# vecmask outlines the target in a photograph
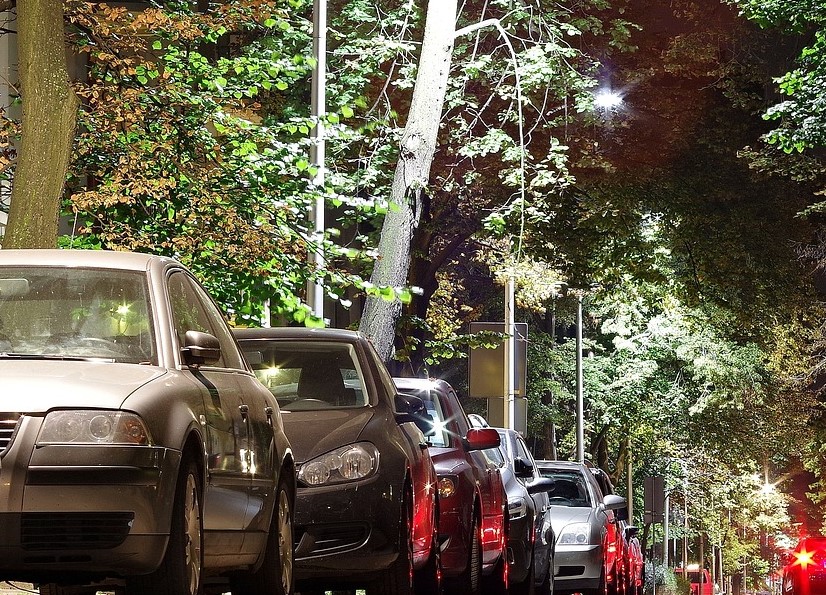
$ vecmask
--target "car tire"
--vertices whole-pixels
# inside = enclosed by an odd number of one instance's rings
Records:
[[[554,579],[553,578],[554,568],[553,559],[549,557],[548,567],[543,581],[536,589],[536,595],[554,595],[555,591]]]
[[[200,595],[202,590],[201,575],[203,564],[203,539],[202,494],[201,475],[193,457],[187,457],[182,460],[181,470],[178,479],[173,506],[169,540],[164,557],[159,568],[149,574],[126,577],[126,595]]]
[[[457,577],[445,580],[445,592],[450,594],[463,595],[480,595],[482,562],[481,529],[480,524],[475,514],[472,515],[470,538],[467,566],[464,571]]]
[[[509,595],[510,591],[509,578],[509,565],[506,558],[507,555],[504,551],[502,556],[495,566],[493,571],[490,575],[485,577],[483,592],[486,595]],[[532,586],[533,582],[531,579],[530,583]]]
[[[367,589],[368,595],[413,595],[413,559],[412,526],[413,521],[412,508],[412,493],[408,487],[405,491],[405,496],[402,502],[403,516],[399,525],[399,555],[395,562]]]
[[[282,469],[276,494],[275,508],[272,519],[263,562],[257,571],[233,576],[231,580],[231,595],[292,595],[294,588],[294,550],[293,529],[294,507],[294,490],[286,478],[291,471]]]
[[[425,565],[414,573],[414,592],[418,595],[440,595],[442,591],[441,578],[441,560],[436,519],[438,518],[437,513],[434,506],[434,518],[432,522],[434,529],[434,534],[432,539],[430,555]]]

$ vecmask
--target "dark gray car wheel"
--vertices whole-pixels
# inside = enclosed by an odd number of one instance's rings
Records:
[[[282,471],[278,486],[276,502],[262,565],[256,572],[232,576],[232,595],[292,595],[294,588],[293,494],[291,486],[285,478],[288,472]]]
[[[203,529],[201,496],[202,492],[201,479],[196,462],[189,456],[182,461],[173,507],[169,541],[162,563],[157,570],[149,574],[127,577],[126,590],[127,595],[201,595],[201,572],[203,565]]]
[[[368,595],[413,595],[413,573],[412,514],[412,492],[407,488],[402,503],[403,516],[400,522],[399,535],[399,555],[397,559],[386,572],[367,589]]]
[[[459,577],[445,580],[445,592],[451,594],[455,593],[458,595],[480,595],[482,561],[481,528],[478,520],[474,513],[472,521],[472,525],[470,538],[468,562],[465,570]]]

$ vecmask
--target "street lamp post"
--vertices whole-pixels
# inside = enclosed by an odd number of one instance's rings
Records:
[[[313,184],[317,194],[309,219],[314,225],[314,233],[308,253],[308,260],[311,266],[311,270],[315,270],[323,264],[322,241],[325,227],[324,214],[324,203],[325,159],[326,148],[325,144],[323,118],[326,112],[326,45],[327,23],[327,0],[314,0],[313,17],[313,54],[316,62],[313,71],[311,89],[311,111],[316,123],[312,133],[311,162],[316,169],[316,173]],[[323,319],[324,315],[323,304],[324,292],[323,285],[317,281],[309,280],[307,287],[307,301],[316,316]]]
[[[582,330],[582,296],[580,292],[577,297],[576,351],[576,437],[577,459],[580,463],[584,463],[585,459],[584,452],[584,396],[583,391]]]

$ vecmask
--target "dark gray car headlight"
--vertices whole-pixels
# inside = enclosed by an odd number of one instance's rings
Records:
[[[557,545],[588,545],[590,540],[590,523],[573,523],[565,526],[562,530],[557,541]]]
[[[130,412],[111,410],[63,410],[49,412],[45,418],[37,440],[37,445],[60,444],[89,444],[100,445],[105,444],[148,445],[152,443],[148,430],[139,416]]]
[[[361,480],[374,475],[377,471],[379,463],[379,453],[376,447],[371,443],[363,442],[345,446],[310,460],[300,466],[297,479],[310,486],[318,486],[342,483]]]

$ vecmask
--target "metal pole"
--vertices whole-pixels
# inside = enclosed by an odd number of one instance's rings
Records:
[[[627,437],[627,444],[626,448],[627,454],[627,498],[628,520],[629,524],[633,525],[634,523],[633,485],[633,475],[632,464],[633,464],[631,448],[631,442],[630,437]]]
[[[582,351],[583,347],[582,334],[582,296],[578,294],[577,301],[576,352],[576,390],[577,394],[576,427],[576,436],[577,460],[581,463],[585,461],[584,446],[584,407],[583,384],[583,370]]]
[[[317,244],[313,249],[312,245],[308,252],[308,261],[313,270],[323,265],[323,252],[321,246],[325,228],[323,191],[325,180],[325,144],[323,118],[326,113],[326,62],[327,0],[314,0],[313,17],[313,53],[316,63],[313,71],[311,89],[311,108],[316,124],[312,132],[312,143],[310,151],[311,164],[317,169],[313,182],[317,195],[309,218],[314,225],[313,241]],[[310,280],[307,287],[307,301],[316,316],[323,318],[324,314],[323,306],[324,290],[321,283]]]
[[[506,281],[505,294],[505,319],[507,336],[505,340],[505,376],[504,381],[505,397],[504,402],[505,428],[515,429],[515,344],[516,340],[515,317],[515,278],[511,270]]]
[[[669,557],[671,545],[670,542],[670,523],[669,519],[670,513],[670,492],[667,492],[665,496],[663,525],[663,567],[669,567]]]

